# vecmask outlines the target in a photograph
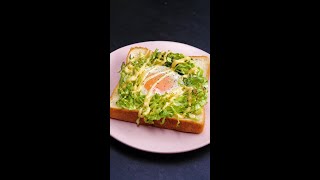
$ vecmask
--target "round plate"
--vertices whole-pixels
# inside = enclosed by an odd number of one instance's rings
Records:
[[[137,126],[136,124],[112,119],[110,119],[110,136],[127,145],[140,150],[157,153],[178,153],[185,152],[197,149],[209,144],[210,144],[210,85],[209,88],[209,92],[208,103],[205,107],[206,117],[204,131],[200,134],[185,133],[172,130],[158,128],[150,126]],[[210,57],[211,55],[197,48],[182,43],[162,41],[153,41],[151,42],[145,42],[134,44],[118,49],[110,54],[110,96],[115,87],[118,83],[120,77],[118,72],[120,69],[122,62],[125,62],[128,53],[131,47],[145,47],[151,50],[159,49],[161,51],[165,51],[170,50],[174,52],[182,53],[189,56],[200,56],[202,55]]]

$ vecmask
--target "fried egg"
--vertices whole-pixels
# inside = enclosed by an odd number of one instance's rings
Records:
[[[153,91],[153,93],[157,93],[161,95],[166,94],[164,93],[169,93],[174,89],[178,88],[179,87],[179,83],[178,82],[181,77],[181,75],[180,75],[169,68],[164,66],[157,66],[155,67],[147,68],[146,71],[146,76],[142,83],[142,87],[141,90],[142,94],[148,94],[149,91]],[[153,87],[154,85],[154,89],[150,89]]]

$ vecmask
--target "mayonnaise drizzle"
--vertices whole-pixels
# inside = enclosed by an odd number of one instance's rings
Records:
[[[177,60],[173,60],[175,61],[173,62],[171,68],[175,68],[178,64],[184,63],[186,61],[191,59],[191,58],[187,56],[187,57]]]
[[[142,111],[145,107],[146,109],[146,110],[143,114],[144,116],[148,114],[149,114],[151,109],[150,110],[149,104],[153,94],[153,91],[157,84],[163,80],[165,78],[171,74],[175,72],[170,72],[166,74],[157,80],[150,89],[148,93],[145,98],[143,107],[139,110],[139,117],[143,117],[142,115]]]

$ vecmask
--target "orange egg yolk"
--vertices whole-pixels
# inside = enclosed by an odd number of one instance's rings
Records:
[[[160,90],[162,92],[164,92],[168,90],[173,87],[174,83],[173,79],[169,76],[166,77],[159,82],[158,83],[155,87],[156,88]],[[160,74],[160,75],[154,77],[149,80],[145,83],[144,87],[149,91],[154,84],[163,76],[164,76],[164,74]],[[149,74],[148,77],[152,75],[154,74]]]

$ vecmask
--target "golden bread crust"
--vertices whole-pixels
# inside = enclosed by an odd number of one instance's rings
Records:
[[[154,124],[151,124],[145,123],[143,119],[140,119],[140,125],[147,125],[156,127],[161,128],[169,129],[183,132],[194,133],[198,134],[202,132],[204,128],[204,121],[201,123],[195,121],[187,120],[180,120],[180,122],[179,126],[177,126],[178,120],[173,118],[166,118],[165,123],[162,125],[160,124],[162,120],[154,121]],[[122,109],[114,108],[110,107],[110,117],[114,119],[135,123],[138,118],[138,111]]]

